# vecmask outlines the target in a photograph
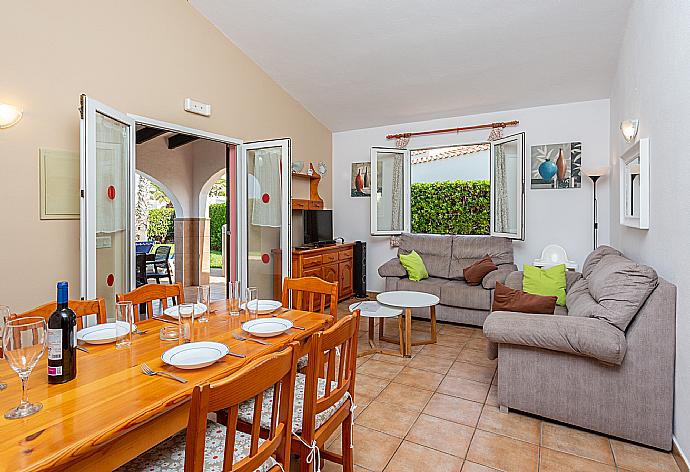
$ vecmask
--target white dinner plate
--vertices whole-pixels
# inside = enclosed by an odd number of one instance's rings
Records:
[[[203,341],[205,342],[193,342],[179,345],[167,350],[162,354],[161,359],[166,363],[181,369],[196,369],[205,367],[214,363],[228,354],[229,350],[227,346],[221,343]]]
[[[116,323],[111,323],[101,324],[81,329],[76,334],[77,339],[86,343],[93,344],[105,344],[115,342],[117,337],[116,328]],[[129,332],[129,324],[123,321],[117,321],[117,325],[119,325],[124,333]],[[136,325],[133,325],[133,329],[136,330]]]
[[[173,318],[178,319],[178,309],[179,305],[174,305],[164,310],[164,314]],[[204,313],[207,309],[206,305],[201,303],[195,303],[194,306],[195,317],[199,316]]]
[[[293,327],[292,321],[282,318],[273,317],[269,318],[262,318],[248,321],[242,324],[242,329],[249,334],[259,337],[269,337],[281,334]]]
[[[274,300],[254,300],[248,303],[252,309],[258,305],[258,314],[267,314],[272,312],[282,307],[282,303]],[[246,310],[247,303],[241,303],[241,309]]]

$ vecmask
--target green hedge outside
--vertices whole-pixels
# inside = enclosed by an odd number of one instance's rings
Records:
[[[451,181],[424,183],[415,183],[411,185],[411,228],[413,233],[480,235],[489,234],[490,230],[490,185],[489,181],[459,181]]]
[[[222,251],[222,227],[226,221],[226,204],[224,203],[209,204],[210,232],[210,241],[211,249],[213,250]]]
[[[175,212],[173,208],[162,208],[158,209],[150,209],[148,215],[148,226],[147,233],[148,239],[161,243],[173,242],[174,238],[174,226]]]

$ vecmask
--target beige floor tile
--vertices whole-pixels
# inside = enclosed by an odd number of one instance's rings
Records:
[[[469,461],[491,467],[508,472],[530,472],[538,470],[538,447],[535,445],[504,436],[498,435],[485,431],[477,430],[474,435],[466,459]]]
[[[605,464],[562,452],[556,451],[542,447],[540,450],[540,461],[539,472],[557,472],[566,471],[589,472],[616,472],[615,466]]]
[[[444,375],[429,371],[405,367],[392,381],[402,384],[429,390],[435,391],[443,379]]]
[[[489,390],[486,400],[486,404],[489,405],[494,406],[498,406],[498,389],[497,385],[492,384]]]
[[[535,418],[512,412],[508,413],[501,413],[497,407],[493,406],[484,406],[477,427],[482,430],[504,435],[534,444],[539,446],[540,430],[540,420]]]
[[[568,453],[607,464],[615,464],[609,441],[606,437],[566,426],[547,422],[542,422],[541,443],[542,446],[550,449]]]
[[[362,395],[376,398],[390,382],[390,380],[358,372],[355,378],[355,395],[358,396]]]
[[[369,404],[373,401],[374,401],[376,397],[374,396],[369,395],[365,394],[359,394],[355,393],[355,402],[358,408],[357,407],[356,413],[367,406]]]
[[[421,412],[424,408],[432,396],[434,392],[406,385],[395,383],[390,383],[382,392],[376,400]]]
[[[456,360],[489,367],[497,367],[497,359],[492,360],[488,358],[485,351],[477,350],[466,348],[460,354]]]
[[[395,452],[402,441],[401,439],[355,424],[353,432],[354,458],[355,464],[359,466],[374,472],[381,472]],[[332,443],[327,449],[341,455],[342,442],[338,440]]]
[[[390,380],[397,376],[402,370],[403,366],[392,364],[385,362],[370,360],[357,369],[357,372],[360,373]]]
[[[491,367],[481,366],[474,364],[456,361],[451,367],[447,374],[449,376],[465,378],[483,383],[490,384],[494,376],[495,368]],[[362,367],[367,367],[372,361],[370,361]]]
[[[480,464],[472,463],[474,462],[464,461],[462,472],[494,472],[498,470]]]
[[[441,345],[458,348],[464,347],[465,344],[471,339],[471,335],[448,333],[439,332],[437,335],[437,344]]]
[[[426,355],[422,352],[414,357],[407,365],[409,367],[433,372],[441,374],[446,374],[453,363],[453,360],[434,356]]]
[[[663,452],[622,441],[610,439],[610,441],[617,466],[637,472],[678,472],[679,469],[671,453]]]
[[[476,332],[480,332],[481,328],[477,327],[473,327],[456,325],[452,325],[448,324],[449,325],[443,325],[439,330],[440,333],[449,334],[457,334],[469,336],[473,336]]]
[[[371,359],[372,356],[363,356],[357,358],[357,367],[359,367],[366,362]]]
[[[487,347],[489,343],[482,333],[481,336],[476,336],[472,339],[466,343],[465,348],[470,349],[486,352]]]
[[[387,403],[378,401],[374,401],[368,405],[364,411],[355,421],[355,423],[396,437],[404,438],[407,433],[415,422],[420,412]]]
[[[464,399],[441,394],[435,393],[423,411],[423,413],[440,418],[475,427],[481,414],[482,404]]]
[[[429,344],[424,346],[420,353],[424,355],[428,355],[442,358],[455,360],[458,356],[460,354],[461,348],[457,348],[439,345],[437,344]]]
[[[459,377],[446,376],[439,386],[437,392],[449,395],[463,398],[477,402],[484,403],[491,385]]]
[[[321,472],[342,472],[343,470],[342,465],[334,463],[329,461],[325,461],[324,465],[325,466],[321,468]],[[353,469],[356,472],[372,472],[360,466],[355,465]]]
[[[405,439],[412,442],[461,458],[465,457],[471,440],[474,433],[474,428],[432,416],[422,414],[414,424]]]
[[[384,472],[461,472],[463,460],[459,458],[404,440],[386,468]]]
[[[375,354],[371,359],[377,361],[385,362],[398,365],[407,366],[412,360],[412,358],[382,354]]]

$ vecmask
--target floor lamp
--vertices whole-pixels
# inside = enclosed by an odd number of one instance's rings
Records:
[[[596,186],[598,179],[608,174],[609,170],[609,166],[605,166],[599,168],[588,170],[583,171],[592,182],[593,184],[593,245],[595,250],[597,247],[597,232],[598,228],[597,211],[597,205]]]

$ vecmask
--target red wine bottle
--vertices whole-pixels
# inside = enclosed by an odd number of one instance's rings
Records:
[[[76,376],[77,371],[76,354],[76,313],[68,307],[68,283],[64,281],[57,283],[57,304],[56,309],[50,316],[48,320],[48,384],[61,384],[73,380]]]

